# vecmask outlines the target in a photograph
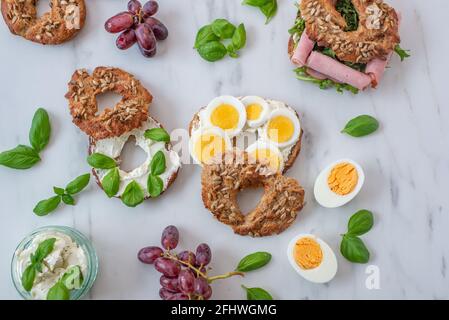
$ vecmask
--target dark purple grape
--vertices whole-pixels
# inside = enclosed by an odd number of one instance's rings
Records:
[[[181,292],[186,293],[184,294],[189,294],[193,293],[194,289],[195,276],[194,276],[193,272],[189,269],[184,269],[179,273],[178,280],[178,286]]]
[[[110,32],[111,33],[118,33],[130,28],[134,23],[134,19],[133,15],[129,12],[122,12],[110,18],[106,21],[105,26],[106,31]]]
[[[155,269],[159,272],[168,277],[177,277],[181,270],[181,267],[179,263],[168,258],[167,258],[160,257],[155,260],[154,265],[155,263]]]
[[[128,11],[135,15],[137,15],[139,12],[142,6],[140,2],[141,1],[135,0],[130,0],[128,3],[127,8],[128,6]]]
[[[160,296],[162,300],[168,300],[175,294],[173,293],[168,290],[164,288],[161,288],[159,291],[159,296]]]
[[[202,296],[204,296],[208,291],[209,284],[208,283],[206,279],[202,277],[199,277],[195,279],[194,286],[194,290],[195,294]]]
[[[163,255],[163,251],[161,248],[153,246],[149,246],[151,247],[146,247],[141,249],[138,253],[138,259],[142,262],[148,264],[153,264],[157,258],[161,257],[162,253]]]
[[[144,17],[147,17],[152,16],[157,13],[159,7],[157,2],[155,1],[149,1],[145,3],[142,9],[143,14],[144,12]]]
[[[157,51],[156,48],[156,47],[152,50],[150,51],[146,50],[139,46],[140,52],[141,50],[142,55],[148,58],[150,58],[155,56]]]
[[[153,17],[149,17],[145,19],[145,23],[150,26],[157,40],[165,40],[168,36],[168,30],[164,24],[160,21],[157,19]]]
[[[205,294],[203,295],[203,299],[205,300],[209,300],[211,298],[212,294],[212,289],[210,285],[207,288],[207,290]]]
[[[129,48],[135,44],[137,40],[134,29],[129,29],[120,34],[116,41],[116,45],[119,49],[124,50]]]
[[[151,29],[145,24],[139,24],[135,30],[136,35],[139,46],[143,55],[147,57],[149,57],[153,56],[156,52],[156,39]]]
[[[181,293],[176,293],[178,294],[174,294],[169,298],[166,300],[189,300],[189,296],[185,294]]]
[[[176,293],[180,292],[179,288],[178,287],[178,278],[176,277],[167,277],[163,275],[163,276],[160,277],[160,285],[165,289],[166,289],[171,292]]]
[[[195,265],[196,259],[196,257],[194,253],[190,251],[182,251],[177,255],[179,260],[180,260],[184,262],[188,263],[192,265]]]
[[[198,245],[198,246],[196,250],[196,265],[199,266],[205,266],[209,264],[211,260],[212,256],[211,250],[209,246],[206,244],[205,243]]]
[[[161,238],[161,243],[163,247],[167,250],[175,249],[177,247],[179,240],[179,232],[178,230],[175,226],[171,225],[166,227],[163,231]],[[150,48],[145,48],[146,50],[150,50]]]

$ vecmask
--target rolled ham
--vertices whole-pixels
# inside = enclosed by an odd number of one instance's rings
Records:
[[[300,40],[292,56],[292,62],[299,67],[301,67],[305,65],[309,56],[313,49],[315,45],[315,42],[313,41],[308,37],[306,32],[304,31],[301,36]]]
[[[310,68],[307,68],[306,70],[307,74],[314,78],[319,80],[323,80],[328,79],[328,76],[325,75]]]
[[[387,58],[388,59],[384,60],[377,58],[374,59],[369,62],[366,67],[365,72],[367,74],[371,77],[372,81],[372,87],[375,88],[380,82],[382,78],[389,61],[392,55],[392,53],[390,53]]]
[[[332,58],[318,52],[312,51],[307,60],[306,65],[312,69],[331,78],[343,83],[346,83],[360,90],[363,90],[371,84],[372,80],[370,76],[366,74],[362,73],[347,66]]]

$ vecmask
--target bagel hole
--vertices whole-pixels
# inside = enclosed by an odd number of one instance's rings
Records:
[[[264,193],[264,191],[263,187],[253,187],[249,188],[246,188],[240,191],[237,196],[237,202],[242,213],[242,214],[246,215],[257,207]]]
[[[107,108],[113,109],[117,103],[118,103],[122,100],[122,96],[114,92],[108,91],[106,92],[101,94],[97,96],[96,97],[97,107],[97,111],[96,115],[100,114]]]
[[[134,136],[130,136],[123,148],[121,153],[120,160],[120,166],[119,164],[120,169],[126,172],[130,172],[144,163],[147,158],[146,154],[140,147],[136,145],[136,140]]]
[[[38,18],[41,18],[43,15],[51,10],[50,4],[51,2],[51,0],[38,0],[36,4],[36,14]]]

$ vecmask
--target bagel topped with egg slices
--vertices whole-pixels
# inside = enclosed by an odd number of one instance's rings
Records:
[[[189,126],[190,142],[190,153],[195,162],[200,165],[207,164],[217,155],[236,147],[240,150],[244,150],[261,162],[265,161],[273,171],[286,172],[294,163],[301,149],[302,129],[298,115],[294,109],[279,101],[265,99],[255,96],[249,96],[241,98],[230,96],[221,96],[214,99],[205,107],[195,114]]]
[[[322,90],[333,86],[340,92],[346,90],[356,93],[369,87],[375,88],[380,82],[393,52],[397,53],[402,60],[409,57],[408,53],[400,47],[400,38],[399,34],[400,16],[396,11],[382,0],[300,0],[298,7],[299,11],[293,27],[289,31],[291,35],[288,46],[288,50],[291,61],[298,67],[295,71],[298,79],[318,84]]]

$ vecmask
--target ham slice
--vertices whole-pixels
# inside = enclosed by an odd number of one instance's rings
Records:
[[[313,41],[308,37],[306,32],[304,31],[296,48],[291,59],[294,64],[300,67],[304,66],[306,63],[308,58],[314,47],[315,43],[314,41]]]
[[[387,58],[386,60],[381,60],[383,59],[376,58],[369,62],[366,67],[365,72],[367,74],[371,77],[372,81],[372,87],[375,88],[380,82],[382,78],[389,61],[392,55],[392,53],[390,53]]]
[[[328,79],[328,76],[325,75],[310,68],[307,68],[306,70],[307,74],[314,78],[319,80],[323,80]]]
[[[370,76],[349,67],[332,58],[318,52],[312,51],[307,61],[307,66],[316,71],[340,82],[348,84],[360,90],[364,89],[370,85],[372,80]]]

